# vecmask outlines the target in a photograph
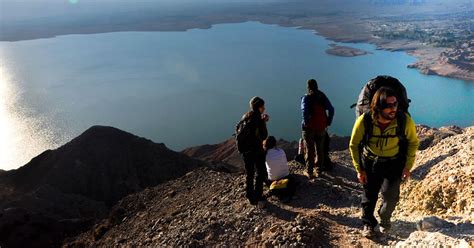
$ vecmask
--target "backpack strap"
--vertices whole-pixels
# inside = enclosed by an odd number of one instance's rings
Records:
[[[372,115],[370,111],[369,111],[365,113],[363,119],[364,126],[364,130],[365,130],[362,142],[364,146],[369,144],[369,141],[370,139],[373,135],[373,124]]]
[[[398,155],[400,159],[404,162],[406,160],[406,156],[408,151],[408,140],[405,133],[406,125],[407,117],[406,119],[406,114],[403,112],[399,112],[397,115],[397,127],[396,134],[399,140],[399,151]]]
[[[363,115],[363,117],[364,133],[361,141],[359,144],[359,163],[362,167],[363,163],[363,151],[365,147],[369,144],[369,141],[373,134],[373,122],[370,110]]]

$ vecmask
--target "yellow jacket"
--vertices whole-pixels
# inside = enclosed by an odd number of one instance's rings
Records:
[[[375,155],[383,157],[393,157],[397,155],[399,150],[398,142],[400,141],[398,137],[383,138],[375,137],[371,137],[368,144],[367,149]],[[407,113],[406,116],[405,134],[408,141],[408,149],[405,167],[405,169],[410,169],[414,166],[416,151],[418,150],[419,142],[416,132],[416,128],[413,120]],[[364,121],[364,113],[356,121],[353,128],[350,143],[350,150],[354,166],[357,172],[361,172],[361,166],[359,163],[359,145],[363,138],[365,132]],[[397,120],[396,119],[382,132],[375,120],[373,124],[373,136],[388,135],[396,135]]]

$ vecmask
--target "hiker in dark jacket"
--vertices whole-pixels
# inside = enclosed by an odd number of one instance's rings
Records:
[[[315,158],[316,154],[315,150],[317,150],[317,158],[316,170],[317,174],[321,173],[322,168],[325,164],[325,141],[327,133],[327,127],[331,125],[334,114],[334,108],[329,100],[324,93],[319,90],[316,80],[312,79],[307,81],[307,87],[308,93],[302,97],[301,105],[302,113],[302,135],[305,145],[305,158],[307,169],[305,174],[309,179],[314,178],[314,174]]]
[[[268,115],[264,114],[265,108],[265,104],[264,100],[258,97],[253,97],[250,101],[250,111],[245,114],[242,118],[242,120],[247,120],[251,131],[251,139],[246,150],[242,155],[245,164],[246,174],[246,196],[252,205],[255,205],[264,200],[263,195],[263,185],[267,177],[265,161],[265,154],[263,146],[263,141],[267,138],[268,134],[266,124],[268,120]],[[256,172],[256,179],[255,176],[255,170]],[[255,184],[253,183],[255,178]]]
[[[407,113],[399,110],[399,103],[394,91],[389,88],[382,87],[374,95],[370,106],[371,110],[358,118],[354,125],[350,142],[350,151],[359,181],[363,185],[362,206],[363,236],[370,238],[375,234],[375,227],[379,224],[381,233],[387,233],[391,226],[391,216],[399,200],[401,181],[407,179],[410,175],[410,171],[415,161],[415,157],[419,144],[414,121]],[[374,215],[376,205],[380,192],[382,196],[382,203],[378,211],[381,221],[378,222]]]

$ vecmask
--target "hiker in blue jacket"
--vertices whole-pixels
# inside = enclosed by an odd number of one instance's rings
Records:
[[[307,169],[305,175],[311,179],[315,177],[314,172],[316,149],[317,151],[317,157],[316,171],[318,176],[325,165],[325,155],[326,151],[325,142],[327,138],[327,127],[331,125],[334,115],[334,108],[325,94],[318,89],[318,85],[315,79],[311,79],[307,81],[307,89],[308,91],[306,95],[302,97],[301,105],[302,113],[302,135],[305,145],[305,157]]]

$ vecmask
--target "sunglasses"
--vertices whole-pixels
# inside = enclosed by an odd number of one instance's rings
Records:
[[[395,108],[399,107],[398,106],[398,102],[396,101],[392,103],[382,103],[381,105],[382,109]]]

